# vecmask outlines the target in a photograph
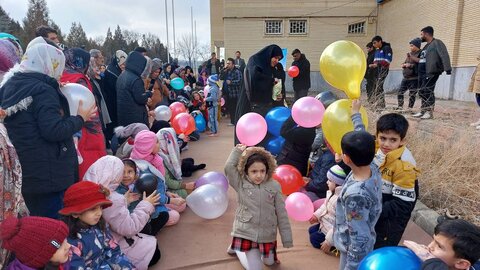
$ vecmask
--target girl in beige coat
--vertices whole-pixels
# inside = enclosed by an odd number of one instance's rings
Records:
[[[476,68],[475,72],[473,73],[468,91],[471,92],[475,93],[476,101],[479,107],[480,105],[480,71],[479,73],[480,67],[480,63]],[[475,126],[477,130],[480,130],[480,118],[477,122],[469,124],[472,126]],[[479,57],[478,55],[477,60],[480,61],[480,56]]]
[[[276,249],[277,227],[281,236],[283,247],[288,248],[293,246],[291,229],[279,183],[271,179],[276,166],[275,158],[261,147],[249,147],[239,144],[232,151],[225,165],[225,172],[230,184],[237,191],[237,208],[232,233],[233,239],[231,245],[228,249],[228,253],[232,255],[236,254],[244,268],[250,270],[262,269],[263,264],[272,265],[278,261],[276,257]]]

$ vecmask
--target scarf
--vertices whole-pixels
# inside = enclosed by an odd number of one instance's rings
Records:
[[[152,132],[147,130],[143,130],[138,133],[135,137],[134,145],[131,153],[130,158],[136,160],[143,160],[148,162],[154,166],[164,177],[165,174],[165,168],[163,163],[163,159],[157,154],[153,154],[152,151],[158,141],[156,134]]]
[[[113,156],[104,156],[91,165],[85,174],[82,180],[87,180],[107,187],[111,192],[115,191],[122,181],[124,169],[124,165],[122,161],[118,158]]]
[[[156,135],[158,140],[160,143],[160,150],[159,155],[163,158],[164,164],[170,173],[178,180],[182,180],[181,162],[179,146],[178,146],[176,133],[173,128],[164,128],[159,130]]]

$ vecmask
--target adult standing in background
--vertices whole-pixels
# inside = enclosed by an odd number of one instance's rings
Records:
[[[238,99],[240,93],[242,80],[242,74],[239,70],[234,63],[234,59],[228,57],[226,67],[222,75],[222,79],[224,80],[224,88],[222,91],[227,97],[226,104],[230,118],[229,126],[235,126],[235,116]]]
[[[308,96],[308,91],[311,86],[310,75],[310,62],[306,58],[305,54],[302,54],[299,49],[295,49],[292,53],[293,59],[292,66],[297,66],[299,70],[298,76],[293,78],[294,98],[294,102],[303,97]]]
[[[59,44],[60,42],[58,38],[58,32],[50,26],[42,25],[38,27],[37,26],[35,33],[37,38],[38,37],[42,37],[48,39],[52,41],[56,44]]]
[[[234,59],[235,66],[238,70],[239,69],[242,75],[243,76],[246,65],[245,61],[242,57],[241,59],[241,53],[240,51],[236,51],[235,56],[235,61]]]
[[[212,75],[216,74],[220,75],[220,72],[221,64],[219,59],[217,59],[215,51],[211,53],[211,57],[208,61],[207,59],[206,68],[206,70],[208,74],[208,75]]]
[[[372,38],[372,43],[375,48],[374,62],[368,67],[375,69],[375,85],[373,89],[373,99],[374,105],[377,110],[381,110],[385,109],[385,104],[384,83],[389,71],[389,67],[393,57],[393,53],[390,44],[386,42],[380,36],[376,36]]]
[[[367,53],[367,67],[366,72],[364,77],[366,80],[366,84],[367,100],[369,104],[373,103],[373,90],[375,86],[375,68],[369,66],[374,63],[375,49],[372,42],[370,42],[366,45]]]

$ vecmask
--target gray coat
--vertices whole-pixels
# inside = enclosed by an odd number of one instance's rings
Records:
[[[449,54],[445,45],[441,40],[437,39],[433,39],[431,43],[426,45],[423,50],[426,50],[426,69],[427,75],[436,75],[440,74],[444,71],[451,72],[452,68],[451,66]]]
[[[268,243],[276,241],[278,227],[284,248],[293,247],[292,233],[279,182],[270,179],[276,166],[274,158],[262,148],[256,147],[251,147],[243,152],[237,148],[233,149],[225,165],[225,172],[230,184],[237,191],[237,202],[238,206],[235,213],[235,218],[233,226],[232,236],[241,238],[260,243]],[[244,172],[245,165],[248,157],[256,153],[258,153],[266,156],[269,163],[269,169],[267,173],[267,180],[263,181],[260,185],[256,185],[248,180]]]

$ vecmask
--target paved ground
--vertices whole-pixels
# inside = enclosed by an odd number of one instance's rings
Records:
[[[161,230],[157,237],[162,255],[161,261],[151,269],[243,269],[235,256],[231,256],[226,253],[226,249],[231,240],[230,232],[232,227],[236,202],[236,192],[230,188],[228,192],[229,198],[229,205],[226,213],[220,218],[213,220],[205,220],[197,216],[189,208],[182,214],[179,224]],[[290,249],[279,248],[279,257],[281,264],[269,268],[276,269],[319,269],[323,270],[338,269],[338,258],[326,255],[319,250],[312,248],[309,242],[307,230],[310,224],[306,222],[291,221],[294,243],[294,247]],[[200,141],[189,144],[189,150],[182,153],[182,157],[193,157],[197,163],[207,163],[206,170],[198,172],[186,181],[193,181],[207,171],[216,171],[223,172],[224,163],[230,152],[233,145],[233,128],[226,125],[228,120],[222,120],[220,126],[220,136],[215,138],[203,136]],[[410,222],[403,238],[426,244],[432,239],[414,223]],[[467,113],[467,107],[461,111]]]

